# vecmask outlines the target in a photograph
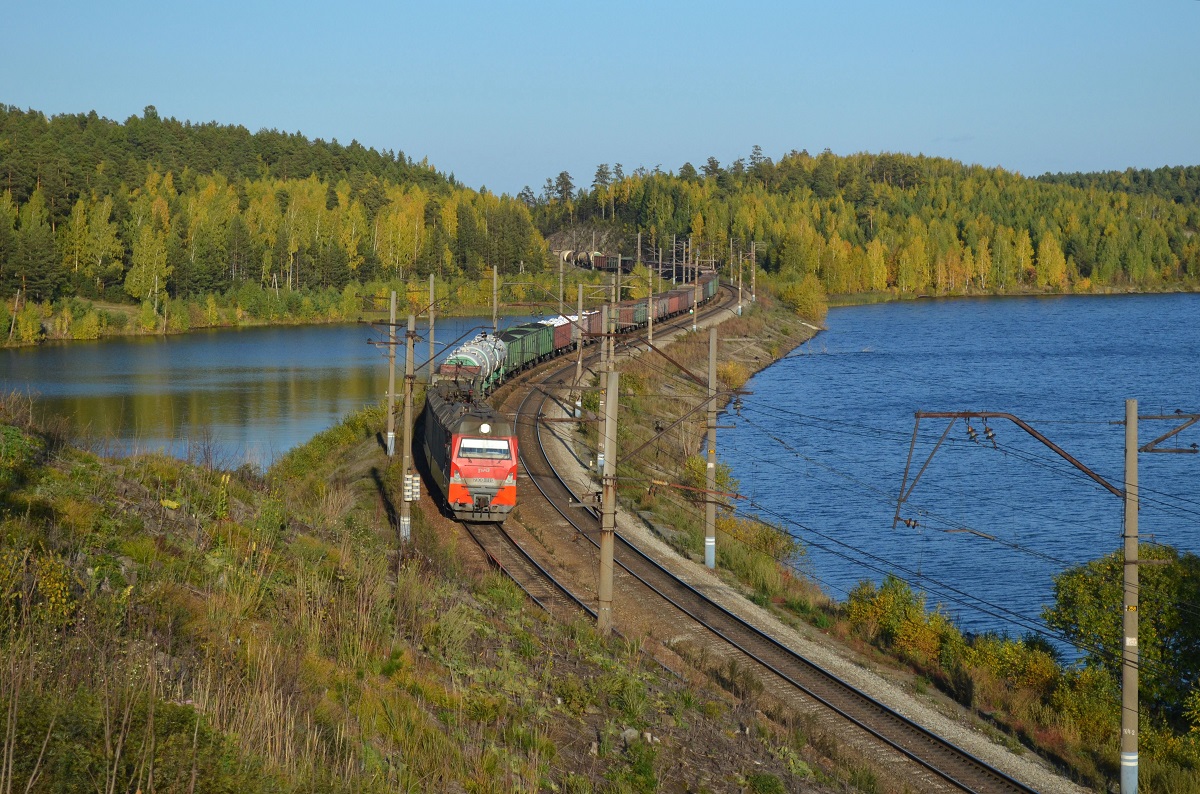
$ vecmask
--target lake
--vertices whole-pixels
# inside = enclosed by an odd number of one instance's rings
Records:
[[[63,415],[100,450],[122,454],[138,450],[162,450],[182,458],[204,458],[231,468],[245,463],[264,468],[280,455],[336,423],[347,413],[386,400],[388,373],[386,344],[387,328],[361,324],[209,330],[169,337],[130,337],[0,350],[0,388],[35,395],[41,412]],[[491,330],[490,320],[482,318],[447,318],[436,321],[435,330],[439,358],[453,344],[482,330]],[[418,322],[414,364],[418,368],[429,358],[427,326]],[[398,328],[397,395],[403,395],[404,327]],[[505,318],[501,326],[525,320]]]
[[[1038,627],[1042,606],[1051,603],[1054,573],[1121,548],[1123,503],[1008,420],[970,421],[978,441],[970,440],[964,420],[957,421],[900,512],[917,525],[892,524],[918,411],[995,411],[1013,413],[1120,489],[1123,485],[1125,399],[1137,398],[1140,415],[1200,412],[1200,295],[1154,295],[913,301],[830,310],[825,331],[752,379],[740,413],[723,414],[718,439],[718,458],[731,466],[748,500],[739,508],[784,527],[808,547],[801,567],[839,600],[860,581],[895,574],[928,593],[928,604],[940,603],[964,630],[1023,634]],[[1140,539],[1200,551],[1200,454],[1140,454]],[[923,419],[913,457],[912,475],[925,464],[950,420]],[[1140,420],[1139,441],[1142,445],[1182,422]],[[1200,423],[1184,432],[1171,447],[1200,442]],[[995,433],[995,446],[986,440],[986,429]]]

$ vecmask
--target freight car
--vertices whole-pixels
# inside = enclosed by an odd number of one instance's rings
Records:
[[[484,332],[477,335],[470,341],[457,348],[438,366],[437,373],[442,378],[454,380],[470,381],[477,392],[486,393],[503,378],[504,372],[503,366],[507,355],[507,343],[495,335]]]
[[[447,510],[458,520],[473,522],[502,522],[516,504],[516,483],[518,459],[517,441],[512,423],[477,397],[473,391],[462,386],[462,381],[443,380],[434,384],[427,393],[424,414],[423,446],[430,471]]]

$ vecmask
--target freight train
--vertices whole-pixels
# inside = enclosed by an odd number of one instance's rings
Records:
[[[625,273],[630,273],[634,270],[635,261],[632,256],[621,256],[604,254],[598,251],[589,251],[568,249],[557,253],[558,257],[563,263],[573,265],[579,268],[613,272],[619,268]]]
[[[502,522],[516,504],[517,441],[511,423],[482,399],[500,383],[519,372],[601,338],[603,334],[601,312],[589,312],[580,317],[559,317],[517,325],[494,334],[482,333],[452,351],[439,366],[426,398],[423,441],[424,453],[437,488],[448,511],[458,520],[478,522]],[[614,321],[618,333],[630,332],[646,325],[652,310],[655,323],[692,310],[715,297],[718,284],[715,272],[700,276],[699,285],[686,285],[644,299],[623,301],[616,306]]]

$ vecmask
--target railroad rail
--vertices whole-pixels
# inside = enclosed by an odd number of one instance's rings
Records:
[[[595,619],[597,613],[585,602],[579,598],[536,561],[534,557],[506,532],[500,523],[473,524],[469,522],[459,522],[481,548],[491,563],[515,582],[534,603],[549,613],[565,617],[581,609]]]
[[[721,606],[681,580],[618,534],[616,538],[615,564],[635,580],[791,688],[801,692],[867,732],[871,736],[909,758],[952,787],[964,791],[987,793],[996,792],[1032,794],[1032,789],[936,735],[810,661]],[[521,461],[529,480],[577,532],[597,545],[600,525],[598,509],[591,507],[580,509],[581,501],[554,468],[543,446],[540,420],[552,395],[536,387],[528,389],[519,407],[516,422]],[[544,380],[553,382],[571,373],[572,365],[552,371]],[[676,327],[684,327],[693,321],[685,317]],[[727,310],[727,302],[710,311]],[[585,603],[577,595],[570,596],[579,604]]]

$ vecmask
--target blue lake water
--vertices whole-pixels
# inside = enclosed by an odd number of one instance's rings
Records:
[[[179,336],[121,338],[0,350],[0,389],[35,395],[41,411],[65,416],[101,450],[117,453],[162,449],[181,458],[206,456],[218,465],[233,467],[246,463],[265,468],[279,455],[334,424],[351,411],[386,400],[388,370],[385,327],[362,325],[274,327],[201,331]],[[434,325],[438,356],[459,339],[492,327],[484,318],[444,318]],[[419,321],[413,366],[420,367],[429,356],[427,327]],[[403,392],[404,328],[400,327],[397,355],[397,394]],[[502,326],[519,320],[504,319]]]
[[[1042,608],[1053,601],[1052,576],[1063,569],[1121,548],[1123,503],[1009,421],[989,420],[997,445],[986,442],[984,422],[971,420],[980,441],[969,441],[964,420],[958,420],[900,512],[918,525],[892,524],[918,411],[995,411],[1015,414],[1118,488],[1123,488],[1125,399],[1138,399],[1139,414],[1200,413],[1200,295],[922,300],[830,310],[828,329],[749,381],[740,416],[728,412],[720,422],[737,428],[718,432],[718,455],[731,466],[750,502],[739,507],[785,527],[809,547],[801,567],[840,600],[860,581],[894,573],[928,592],[928,604],[940,603],[967,631],[995,630],[1019,636],[1037,628]],[[1200,454],[1140,454],[1140,539],[1200,552]],[[923,419],[913,457],[912,475],[925,464],[949,420]],[[1181,422],[1140,420],[1139,441],[1144,444]],[[1200,442],[1199,424],[1185,431],[1171,447]]]

